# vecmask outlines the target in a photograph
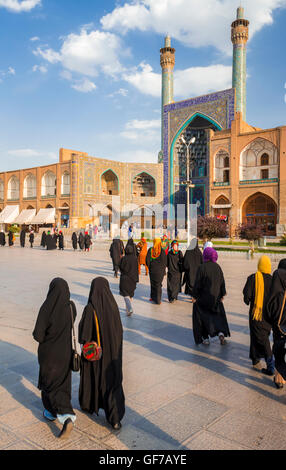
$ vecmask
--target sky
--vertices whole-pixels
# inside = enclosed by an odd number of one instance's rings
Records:
[[[87,153],[92,156],[130,162],[157,162],[161,139],[161,79],[160,52],[166,33],[172,37],[172,45],[176,50],[176,63],[174,75],[174,92],[176,101],[230,88],[232,68],[232,46],[230,38],[230,26],[236,15],[236,9],[241,3],[245,10],[245,17],[250,20],[250,36],[247,55],[247,122],[257,127],[268,128],[286,125],[286,63],[285,58],[286,28],[286,0],[178,0],[0,0],[0,20],[1,24],[0,43],[1,56],[0,71],[0,172],[50,164],[58,161],[59,148],[63,147]]]

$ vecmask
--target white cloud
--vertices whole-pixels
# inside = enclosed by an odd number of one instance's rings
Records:
[[[79,34],[72,33],[63,38],[63,43],[59,51],[48,48],[38,47],[34,52],[35,55],[43,58],[50,63],[55,64],[60,62],[64,69],[71,72],[75,72],[88,77],[96,77],[101,71],[115,79],[124,70],[119,59],[121,55],[125,54],[124,49],[121,43],[121,39],[116,35],[112,33],[95,30],[90,32],[86,28],[82,28]]]
[[[218,64],[205,67],[193,67],[183,70],[175,70],[174,75],[174,92],[175,96],[184,98],[191,97],[212,92],[213,91],[226,89],[231,87],[232,83],[232,67]],[[161,74],[155,73],[150,65],[142,62],[137,68],[123,75],[123,77],[127,82],[131,84],[141,92],[148,95],[158,98],[161,96]]]
[[[5,8],[10,11],[17,13],[30,11],[37,6],[41,5],[41,0],[21,0],[23,1],[17,0],[0,0],[0,8]]]
[[[109,98],[113,98],[117,96],[121,96],[126,97],[128,94],[128,90],[124,88],[120,88],[119,90],[115,91],[115,92],[108,95]]]
[[[118,153],[118,154],[114,156],[114,159],[118,161],[126,162],[157,163],[158,157],[158,152],[154,151],[142,150],[129,150],[127,151]]]
[[[37,36],[33,36],[35,37],[31,37],[30,40],[31,42],[35,42],[40,40],[41,39]]]
[[[96,85],[91,81],[85,78],[84,79],[77,81],[73,84],[71,85],[74,90],[84,93],[88,93],[93,91],[96,89]]]
[[[42,58],[52,64],[55,64],[61,62],[61,55],[57,52],[50,48],[48,48],[44,50],[40,47],[39,47],[34,51],[32,52],[35,54],[33,55],[42,57]]]
[[[15,69],[13,67],[9,67],[8,70],[7,74],[10,75],[15,75],[16,73]]]
[[[151,31],[164,35],[168,32],[173,38],[190,47],[212,46],[224,53],[231,54],[230,25],[236,16],[236,10],[239,5],[238,0],[204,0],[198,5],[198,0],[137,0],[127,2],[122,6],[116,8],[100,20],[104,29],[117,31],[124,34],[130,30]],[[250,39],[265,26],[273,23],[273,12],[278,8],[286,8],[286,0],[248,0],[245,11],[246,18],[250,20]]]
[[[152,68],[149,64],[143,62],[136,68],[135,68],[129,72],[124,73],[122,77],[125,80],[136,88],[143,93],[155,97],[161,96],[161,75],[154,72]]]
[[[161,119],[151,120],[139,120],[135,119],[127,122],[124,130],[119,134],[124,138],[133,141],[137,141],[141,143],[148,141],[157,141],[160,137],[161,123]]]
[[[19,158],[30,158],[43,157],[47,157],[52,160],[56,160],[58,159],[58,155],[56,153],[52,152],[46,152],[40,151],[33,149],[27,148],[23,148],[25,149],[20,149],[10,150],[7,152],[9,156]]]
[[[38,71],[43,74],[46,74],[48,72],[48,68],[46,66],[42,65],[36,65],[34,66],[33,67],[33,72],[37,72]]]

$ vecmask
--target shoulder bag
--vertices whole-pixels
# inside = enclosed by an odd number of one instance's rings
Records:
[[[95,311],[94,314],[95,322],[96,326],[97,338],[97,342],[93,341],[87,343],[83,345],[82,352],[83,357],[88,361],[94,362],[100,360],[102,356],[102,350],[100,341],[99,326],[97,316]]]

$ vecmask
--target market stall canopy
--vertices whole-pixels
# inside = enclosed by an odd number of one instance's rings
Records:
[[[230,204],[217,204],[215,205],[216,204],[212,205],[212,208],[215,209],[229,209],[233,206]]]
[[[55,218],[56,212],[55,208],[49,208],[45,209],[40,209],[38,213],[33,218],[30,222],[30,224],[36,225],[53,224],[55,223]]]
[[[23,210],[14,222],[15,224],[22,225],[26,225],[30,224],[32,219],[35,217],[36,213],[36,209],[25,209],[27,210]]]
[[[17,205],[8,205],[10,206],[6,206],[0,214],[0,223],[8,224],[12,224],[18,216],[19,214],[19,206]]]

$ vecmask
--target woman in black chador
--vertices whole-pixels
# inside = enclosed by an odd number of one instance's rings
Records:
[[[72,245],[74,250],[76,251],[77,249],[77,242],[78,244],[77,236],[75,232],[73,232],[72,237]]]
[[[51,234],[49,230],[46,239],[46,244],[47,250],[56,250],[57,246],[57,244],[55,239]]]
[[[12,231],[9,231],[8,236],[9,247],[13,246],[14,244],[14,235]]]
[[[43,231],[41,239],[41,247],[46,248],[46,243],[47,235],[45,231]]]
[[[5,234],[3,230],[1,230],[0,235],[0,246],[5,246],[6,242]]]
[[[271,262],[269,256],[263,256],[259,259],[257,272],[248,277],[243,291],[244,301],[246,305],[250,305],[249,316],[250,340],[250,352],[249,356],[252,361],[253,367],[254,369],[259,370],[268,375],[274,375],[274,361],[270,344],[269,338],[271,331],[271,325],[265,321],[265,313],[268,299],[270,292],[272,280],[271,271]],[[267,368],[261,368],[260,362],[261,357],[265,359]]]
[[[68,285],[66,281],[60,278],[56,278],[51,282],[46,300],[43,304],[39,312],[33,335],[34,339],[39,343],[38,354],[38,361],[40,366],[38,388],[41,390],[42,400],[44,408],[44,417],[48,420],[53,421],[57,419],[64,426],[59,436],[59,438],[67,438],[72,428],[76,418],[71,403],[71,374],[72,346],[72,315],[74,321],[76,317],[76,308],[74,304],[70,299],[70,293]]]
[[[23,229],[22,228],[20,235],[20,245],[23,249],[25,247],[26,233],[27,232]]]
[[[110,254],[110,256],[112,259],[113,265],[114,277],[118,277],[119,268],[122,256],[124,255],[124,245],[122,241],[118,238],[115,238],[112,243],[109,250]]]
[[[84,236],[82,232],[80,232],[78,242],[80,249],[81,250],[83,251],[85,247],[85,240]]]
[[[34,233],[35,232],[31,231],[29,237],[30,247],[33,248],[34,240]]]
[[[185,285],[185,294],[192,296],[194,286],[196,277],[197,271],[200,265],[203,264],[203,256],[201,251],[198,245],[198,240],[194,240],[188,248],[184,256],[183,269],[185,273],[184,276],[183,285]]]
[[[178,297],[178,295],[181,291],[181,287],[183,266],[183,255],[181,251],[179,251],[178,243],[175,239],[171,244],[171,248],[168,253],[167,258],[167,265],[168,269],[167,284],[168,298],[170,303],[173,303]]]
[[[59,250],[64,250],[64,236],[61,230],[59,233],[58,240],[59,238]]]
[[[286,366],[285,357],[286,350],[285,346],[286,342],[286,269],[286,259],[282,259],[279,264],[278,269],[274,272],[270,291],[270,296],[267,305],[265,315],[265,320],[272,325],[273,333],[273,339],[274,343],[273,348],[273,352],[275,359],[275,374],[274,381],[277,388],[282,388],[286,382]]]
[[[81,363],[79,401],[82,410],[92,413],[98,414],[99,409],[104,409],[107,420],[114,429],[120,429],[122,420],[125,413],[125,399],[122,384],[123,377],[122,372],[122,362],[123,330],[118,307],[110,289],[107,279],[100,277],[93,280],[91,286],[88,303],[84,310],[79,326],[79,343],[83,345],[88,342],[93,341],[97,341],[97,335],[95,319],[95,311],[97,316],[99,327],[100,340],[102,349],[102,356],[100,360],[92,362],[85,359],[82,354]]]
[[[204,263],[198,269],[193,292],[193,329],[194,339],[196,344],[202,344],[210,345],[209,337],[219,336],[220,342],[223,346],[226,342],[225,337],[230,335],[228,324],[223,303],[223,299],[226,295],[225,282],[222,270],[217,263],[218,256],[216,251],[212,248],[206,248],[203,255]]]
[[[162,285],[164,277],[166,273],[167,261],[167,256],[162,248],[160,238],[155,238],[153,248],[149,248],[146,259],[146,264],[149,270],[150,281],[151,287],[150,300],[158,305],[162,304],[161,303],[162,293]]]
[[[131,247],[134,255],[137,256],[138,256],[139,253],[138,253],[136,244],[134,243],[133,238],[130,238],[127,243],[125,249],[125,253],[128,247]]]
[[[133,247],[128,246],[125,251],[125,256],[121,259],[120,268],[121,273],[120,282],[120,295],[124,297],[125,302],[126,306],[126,310],[127,316],[131,316],[134,312],[133,313],[132,301],[135,292],[136,286],[139,281],[138,264],[138,260],[136,255],[134,255]]]

